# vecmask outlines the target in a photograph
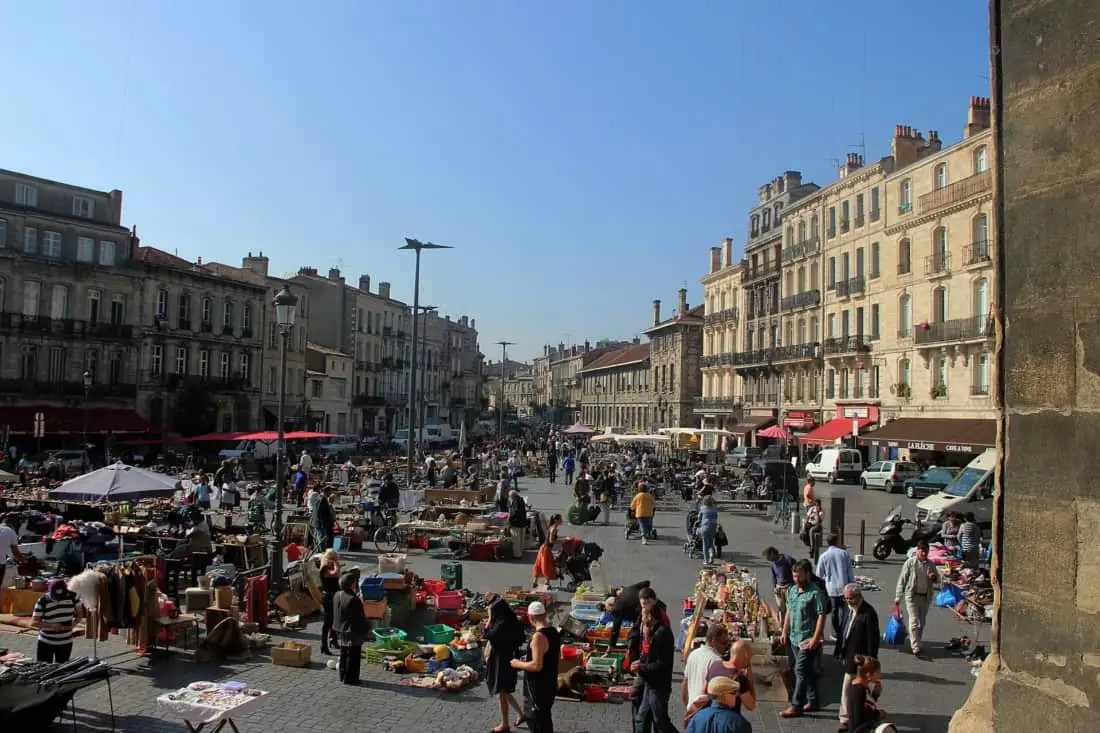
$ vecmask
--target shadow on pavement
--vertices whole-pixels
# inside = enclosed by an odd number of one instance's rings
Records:
[[[936,685],[950,685],[954,686],[968,684],[962,680],[946,679],[941,676],[929,675],[913,672],[904,671],[902,672],[883,672],[883,679],[888,680],[905,681]]]

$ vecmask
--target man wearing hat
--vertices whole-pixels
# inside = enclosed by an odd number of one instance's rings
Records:
[[[557,693],[558,682],[557,678],[561,646],[561,639],[558,630],[549,625],[547,610],[543,603],[536,601],[529,605],[527,611],[529,621],[535,629],[530,642],[528,660],[512,660],[511,667],[524,672],[524,713],[522,718],[516,721],[517,726],[526,723],[531,733],[553,733],[552,707]]]
[[[706,691],[711,700],[710,704],[692,716],[686,728],[686,733],[751,733],[752,727],[734,708],[739,690],[739,684],[731,678],[719,676],[713,678],[708,682]]]

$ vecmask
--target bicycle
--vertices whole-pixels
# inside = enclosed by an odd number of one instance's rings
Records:
[[[779,507],[775,514],[774,521],[775,524],[789,524],[792,516],[792,507],[788,497],[784,496],[779,503]]]

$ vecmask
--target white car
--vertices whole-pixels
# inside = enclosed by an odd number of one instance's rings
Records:
[[[867,467],[860,476],[860,487],[864,490],[871,488],[882,488],[888,493],[902,490],[905,481],[918,477],[921,472],[920,468],[917,464],[906,461],[878,461]]]

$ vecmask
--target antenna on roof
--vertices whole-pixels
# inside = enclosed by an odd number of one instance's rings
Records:
[[[865,133],[861,131],[859,134],[859,141],[857,144],[848,146],[849,149],[858,150],[862,161],[867,161],[866,152]]]

